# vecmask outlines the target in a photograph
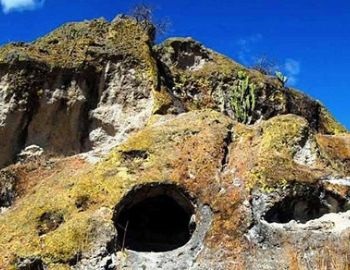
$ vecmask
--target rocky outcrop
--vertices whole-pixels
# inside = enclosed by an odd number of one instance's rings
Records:
[[[129,133],[145,125],[152,112],[160,114],[181,112],[206,108],[218,110],[233,118],[249,124],[281,114],[291,113],[305,117],[314,129],[322,133],[332,134],[341,132],[345,130],[333,119],[322,105],[299,92],[286,88],[275,78],[267,77],[256,71],[248,70],[236,63],[206,48],[192,39],[170,39],[151,50],[151,35],[139,24],[127,17],[119,17],[111,23],[101,20],[65,25],[46,36],[30,44],[19,43],[7,45],[0,50],[0,103],[2,108],[0,118],[0,142],[3,150],[0,156],[0,168],[16,160],[16,155],[27,145],[37,145],[56,155],[70,155],[86,152],[90,160],[97,160],[112,147],[124,140]],[[11,138],[12,144],[6,141]]]
[[[0,139],[2,150],[0,156],[0,167],[13,162],[20,150],[29,145],[35,144],[56,155],[70,155],[97,149],[93,154],[99,157],[107,152],[112,146],[125,139],[126,134],[144,125],[152,111],[152,100],[151,93],[157,81],[151,75],[156,73],[156,67],[151,56],[149,37],[137,23],[127,18],[121,18],[111,23],[102,20],[66,25],[31,44],[10,44],[0,50],[1,69],[0,76],[0,102],[1,106],[0,125]]]
[[[8,166],[0,172],[0,206],[7,209],[0,214],[0,269],[116,269],[280,269],[321,268],[342,269],[348,266],[349,246],[345,245],[350,233],[349,200],[350,195],[349,154],[350,145],[348,133],[320,103],[296,90],[285,87],[278,79],[244,67],[189,38],[170,39],[159,45],[152,46],[153,30],[128,17],[120,16],[111,23],[101,20],[69,24],[30,44],[9,44],[0,49],[0,167]]]
[[[323,105],[297,90],[286,88],[276,77],[266,76],[255,70],[249,70],[242,66],[213,51],[206,48],[196,41],[190,38],[174,38],[167,40],[155,48],[159,58],[166,78],[165,83],[170,91],[183,105],[186,110],[194,110],[200,108],[211,108],[222,112],[234,118],[249,124],[268,119],[277,115],[292,113],[306,118],[314,129],[322,133],[332,134],[346,131],[329,114]],[[236,105],[235,92],[244,97]],[[247,85],[243,84],[239,81],[245,81]]]

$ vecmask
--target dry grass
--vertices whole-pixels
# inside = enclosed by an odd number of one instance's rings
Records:
[[[349,243],[341,242],[340,238],[333,241],[329,240],[324,242],[323,248],[317,248],[313,249],[311,248],[307,251],[303,252],[290,245],[285,245],[285,256],[289,258],[289,270],[315,270],[313,269],[321,270],[350,270],[350,254]]]

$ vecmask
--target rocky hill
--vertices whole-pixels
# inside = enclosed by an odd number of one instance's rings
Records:
[[[153,30],[129,17],[119,16],[112,23],[102,19],[67,24],[32,43],[15,43],[0,47],[0,269],[245,269],[348,269],[350,265],[350,202],[350,133],[336,121],[323,105],[297,90],[286,87],[281,80],[244,67],[230,59],[211,50],[191,38],[171,38],[158,45],[153,44]]]

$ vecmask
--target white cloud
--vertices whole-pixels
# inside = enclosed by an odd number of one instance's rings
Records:
[[[289,59],[291,58],[287,59],[286,58],[285,67],[286,71],[291,74],[298,75],[300,72],[300,63],[297,61],[293,59]]]
[[[286,74],[287,75],[289,84],[294,85],[296,84],[298,79],[298,75],[300,74],[300,63],[294,59],[288,58],[285,62],[284,67]]]
[[[3,12],[6,13],[17,10],[18,11],[27,10],[31,10],[41,6],[44,2],[44,0],[0,0],[0,3],[2,7]]]
[[[237,41],[237,45],[239,46],[238,57],[239,59],[242,63],[247,65],[251,63],[252,59],[251,53],[253,45],[258,42],[263,38],[261,34],[255,34],[244,38],[242,38]]]
[[[258,33],[244,38],[242,38],[236,41],[236,45],[238,48],[237,56],[241,63],[248,66],[251,66],[265,58],[267,67],[265,66],[266,70],[271,72],[273,74],[277,71],[282,71],[288,78],[288,85],[295,85],[298,81],[298,77],[301,71],[301,67],[300,62],[292,58],[288,58],[280,62],[275,60],[268,55],[262,54],[257,54],[258,43],[263,41],[263,35]]]

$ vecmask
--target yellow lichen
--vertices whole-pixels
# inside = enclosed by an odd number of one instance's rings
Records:
[[[322,106],[321,105],[320,116],[320,126],[321,124],[320,131],[322,133],[329,134],[333,135],[332,134],[338,135],[337,134],[347,133],[348,132],[347,129],[338,122],[335,119],[329,112],[327,109]]]
[[[308,135],[309,129],[307,121],[301,117],[293,115],[283,115],[271,119],[261,124],[261,136],[259,140],[258,152],[256,154],[257,162],[250,172],[247,172],[247,177],[249,180],[247,186],[250,189],[254,187],[258,187],[267,192],[271,192],[275,186],[282,187],[291,181],[310,182],[316,181],[319,174],[311,170],[307,167],[296,163],[293,158],[297,150]]]

